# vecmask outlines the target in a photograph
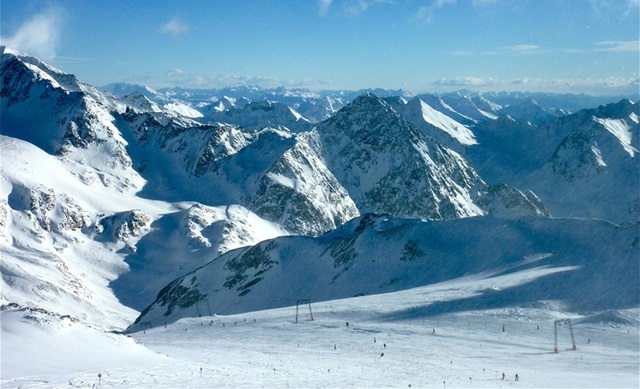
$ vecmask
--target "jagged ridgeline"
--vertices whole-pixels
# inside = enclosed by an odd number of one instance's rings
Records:
[[[488,243],[502,224],[516,231],[516,218],[540,218],[561,240],[584,221],[548,221],[548,216],[587,217],[634,224],[640,219],[638,192],[638,104],[627,100],[577,112],[549,107],[584,105],[584,97],[486,95],[398,96],[388,91],[319,93],[242,88],[219,91],[159,91],[146,87],[111,86],[106,93],[36,59],[2,47],[0,70],[2,180],[0,206],[0,248],[2,256],[2,304],[33,306],[109,328],[126,328],[145,307],[148,320],[203,312],[223,313],[233,306],[255,309],[289,304],[310,285],[320,285],[319,293],[302,297],[331,298],[383,292],[437,281],[443,279],[420,271],[409,281],[402,276],[417,264],[453,277],[462,274],[445,270],[454,262],[447,256],[477,258],[473,251],[440,253],[442,263],[436,266],[430,253],[449,242],[428,231],[463,226],[477,230],[471,242],[483,240],[486,252],[499,252]],[[525,229],[521,243],[507,257],[519,258],[547,251],[536,231]],[[490,270],[499,263],[483,260],[472,271]],[[273,288],[268,301],[256,299],[258,289]],[[204,269],[215,269],[209,279],[200,275]],[[626,255],[627,244],[611,250]],[[603,221],[605,237],[613,227]],[[175,279],[198,269],[193,277]],[[364,266],[365,257],[376,261]]]

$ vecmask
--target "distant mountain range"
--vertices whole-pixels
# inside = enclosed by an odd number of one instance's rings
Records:
[[[230,88],[215,91],[153,88],[126,84],[114,84],[98,89],[36,59],[2,47],[0,71],[2,178],[0,205],[1,303],[37,307],[113,330],[127,327],[145,309],[144,321],[194,314],[203,300],[220,312],[273,307],[303,293],[316,298],[335,298],[418,286],[464,274],[449,268],[460,255],[480,261],[467,271],[493,271],[512,259],[547,254],[554,257],[543,266],[584,266],[575,253],[600,256],[595,263],[606,268],[616,255],[625,262],[620,269],[633,270],[632,254],[637,248],[640,217],[639,104],[627,99],[553,94],[456,94],[411,96],[402,91],[313,91],[278,89]],[[440,257],[438,277],[414,269],[412,264],[428,262]],[[614,285],[614,278],[591,275],[571,280]],[[498,238],[502,226],[509,242],[507,252]],[[291,291],[276,298],[282,281],[290,284]],[[378,265],[351,267],[365,257]],[[314,282],[303,287],[292,281],[301,277]],[[458,228],[466,243],[459,242],[454,233]],[[266,298],[254,300],[256,287]],[[638,303],[632,297],[615,304]],[[304,288],[318,284],[318,294]],[[549,217],[603,219],[595,220],[557,219]],[[632,278],[622,285],[636,289]],[[625,225],[611,244],[608,239]]]

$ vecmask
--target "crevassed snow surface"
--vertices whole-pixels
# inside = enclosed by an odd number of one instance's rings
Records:
[[[473,133],[468,128],[429,106],[426,102],[421,101],[422,112],[424,120],[428,123],[443,130],[444,131],[464,145],[472,145],[477,144]]]
[[[65,319],[52,319],[37,313],[18,311],[2,311],[2,386],[29,388],[71,387],[238,388],[279,388],[284,387],[333,388],[356,387],[437,388],[564,387],[587,388],[598,387],[635,388],[638,384],[639,337],[637,308],[599,314],[576,314],[565,312],[559,302],[544,301],[535,306],[456,312],[455,306],[466,298],[523,284],[548,273],[567,270],[538,267],[507,275],[476,275],[401,292],[317,303],[311,302],[313,322],[307,305],[300,307],[297,324],[295,306],[230,316],[217,316],[183,319],[175,323],[131,334],[132,338],[97,332]],[[577,350],[573,351],[568,327],[560,327],[558,334],[559,353],[554,353],[554,319],[572,318]],[[441,305],[443,314],[425,314],[432,305]]]

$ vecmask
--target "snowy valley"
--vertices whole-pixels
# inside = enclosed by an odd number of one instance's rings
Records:
[[[2,387],[636,387],[639,381],[640,265],[640,106],[637,98],[533,93],[458,93],[413,95],[401,90],[314,91],[241,87],[217,90],[155,89],[139,85],[113,84],[98,89],[33,57],[1,46],[0,225]],[[572,319],[578,350],[570,350],[567,326],[561,327],[562,352],[553,352],[556,319]]]

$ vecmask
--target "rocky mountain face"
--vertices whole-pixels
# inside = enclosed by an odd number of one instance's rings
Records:
[[[462,157],[416,129],[384,101],[368,93],[358,98],[331,118],[314,128],[319,144],[319,151],[323,158],[358,206],[361,213],[387,213],[401,217],[416,217],[439,220],[481,215],[488,213],[478,205],[478,200],[485,197],[489,187]],[[523,211],[513,209],[514,215]]]
[[[545,203],[559,215],[579,215],[583,217],[593,217],[619,222],[638,222],[640,218],[640,197],[636,189],[640,187],[640,158],[638,152],[640,145],[640,128],[638,121],[640,114],[640,105],[624,100],[597,109],[582,111],[566,118],[561,127],[571,128],[567,135],[554,150],[542,167],[532,172],[522,181],[530,183],[530,187],[543,198],[549,198]],[[549,129],[554,128],[551,122]]]
[[[204,119],[216,122],[231,123],[250,130],[258,130],[267,127],[289,130],[293,132],[302,132],[310,129],[312,125],[310,121],[288,106],[281,103],[267,101],[257,102],[250,102],[241,107],[235,107],[219,111],[214,108],[205,108],[208,114]],[[221,103],[214,103],[215,108]]]
[[[491,182],[507,182],[520,187],[529,188],[538,195],[554,216],[573,217],[595,217],[618,222],[635,222],[639,221],[637,189],[640,185],[638,173],[640,161],[637,150],[640,146],[638,118],[640,113],[638,104],[626,99],[594,109],[582,110],[539,126],[521,123],[510,117],[501,117],[496,120],[479,124],[472,129],[480,145],[467,148],[464,152],[465,156],[481,175]],[[618,190],[621,184],[626,190]]]
[[[485,183],[460,155],[442,146],[432,138],[426,136],[409,123],[383,100],[369,93],[356,99],[329,119],[316,126],[312,131],[297,136],[295,145],[284,153],[262,178],[252,209],[268,220],[277,220],[291,231],[316,235],[333,229],[359,214],[374,212],[385,213],[400,217],[412,217],[441,220],[490,214],[495,216],[516,215],[546,215],[546,208],[533,196],[528,197],[514,189],[508,197],[521,197],[507,201],[505,197],[492,195],[495,190]]]
[[[135,188],[142,183],[139,175],[131,169],[132,161],[126,150],[126,143],[113,123],[114,119],[109,110],[122,110],[126,105],[112,100],[92,87],[81,83],[72,75],[66,74],[32,57],[15,55],[11,53],[6,53],[4,46],[0,64],[0,77],[3,81],[0,93],[2,114],[0,119],[2,126],[2,134],[24,140],[37,146],[48,153],[58,155],[73,163],[95,169],[98,174],[97,179],[107,186],[116,186],[124,190]]]

